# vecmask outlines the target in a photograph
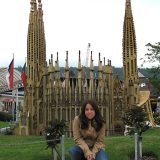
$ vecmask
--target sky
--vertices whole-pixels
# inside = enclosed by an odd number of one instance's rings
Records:
[[[122,59],[122,42],[123,26],[125,7],[125,0],[42,0],[44,17],[46,45],[47,62],[53,53],[53,60],[56,61],[56,53],[59,52],[59,60],[60,66],[65,66],[65,61],[66,51],[69,52],[68,58],[69,62],[69,66],[77,66],[79,49],[81,52],[82,65],[86,64],[87,48],[89,42],[91,45],[90,49],[93,53],[94,66],[98,64],[98,54],[101,53],[101,61],[105,57],[106,61],[110,59],[114,67],[122,67],[123,64]],[[22,66],[25,62],[27,54],[27,35],[29,18],[30,8],[30,0],[9,0],[11,1],[2,0],[0,6],[0,18],[1,22],[0,29],[0,67],[8,67],[8,66],[12,59],[14,53],[15,67]],[[149,42],[153,44],[160,41],[160,22],[159,18],[160,14],[160,0],[131,0],[137,43],[137,53],[138,67],[140,67],[142,62],[140,60],[147,52],[147,48],[145,45]]]

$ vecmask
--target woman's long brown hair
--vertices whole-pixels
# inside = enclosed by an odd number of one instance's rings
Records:
[[[94,130],[99,131],[102,127],[105,122],[101,114],[97,104],[95,100],[91,100],[88,99],[87,101],[86,99],[82,105],[82,107],[81,114],[79,116],[82,130],[83,129],[87,129],[89,126],[89,121],[85,115],[85,109],[87,104],[90,104],[93,108],[95,112],[95,117],[94,117],[92,121],[91,119],[91,125],[96,129]],[[93,125],[93,121],[95,121],[96,125]]]

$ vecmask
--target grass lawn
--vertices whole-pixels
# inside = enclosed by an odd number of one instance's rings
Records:
[[[51,152],[51,149],[45,149],[47,145],[44,137],[36,136],[28,136],[0,135],[0,160],[19,160],[17,159],[24,160],[53,160]],[[129,160],[129,156],[132,152],[134,155],[134,138],[132,137],[116,136],[109,136],[111,137],[106,137],[106,150],[109,156],[109,160]],[[143,135],[143,139],[142,144],[143,148],[143,152],[152,152],[158,156],[158,159],[160,159],[160,128],[153,128],[144,133]],[[65,138],[65,153],[66,157],[65,160],[69,160],[68,151],[68,150],[74,143],[73,139],[71,138]]]
[[[11,123],[7,122],[0,121],[0,128],[7,127],[11,126],[10,125],[10,124]]]

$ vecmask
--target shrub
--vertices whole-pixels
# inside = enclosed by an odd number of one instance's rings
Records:
[[[45,135],[45,137],[47,141],[47,149],[48,147],[55,148],[58,143],[60,143],[61,136],[63,135],[66,127],[65,121],[62,120],[60,121],[56,119],[57,120],[55,120],[51,122],[50,123],[50,127],[46,128]]]
[[[147,115],[146,113],[141,107],[137,106],[133,106],[132,108],[126,111],[122,117],[123,121],[125,125],[130,126],[128,129],[129,135],[131,135],[135,133],[137,133],[140,137],[142,133],[149,129],[149,124],[146,124],[147,119]]]

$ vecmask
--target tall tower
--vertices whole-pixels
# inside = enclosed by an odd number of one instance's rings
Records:
[[[43,14],[41,0],[38,0],[38,7],[36,0],[31,0],[30,5],[31,3],[31,8],[29,18],[28,32],[27,43],[27,57],[28,75],[28,85],[30,85],[34,83],[32,82],[37,82],[41,76],[40,74],[42,73],[44,66],[45,68],[46,58],[46,51],[45,36],[44,29]]]
[[[134,105],[138,104],[139,100],[138,98],[139,96],[139,82],[137,64],[137,53],[136,38],[134,24],[132,13],[131,5],[131,1],[130,0],[126,0],[125,8],[125,12],[123,28],[123,63],[124,81],[124,85],[125,91],[124,89],[125,101],[125,108],[129,108],[133,105]]]
[[[31,7],[29,17],[28,33],[27,40],[27,80],[26,97],[25,108],[29,115],[29,133],[34,135],[37,127],[38,120],[37,116],[39,112],[37,106],[37,99],[38,95],[37,90],[38,85],[40,82],[44,73],[44,71],[46,64],[46,49],[45,36],[44,29],[43,14],[41,0],[38,0],[38,6],[37,4],[37,0],[31,0],[30,3]]]

